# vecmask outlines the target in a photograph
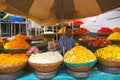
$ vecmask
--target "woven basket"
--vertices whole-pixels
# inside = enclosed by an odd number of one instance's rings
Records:
[[[107,46],[108,45],[104,46],[93,46],[89,45],[85,47],[87,47],[87,49],[91,50],[95,50],[96,52],[96,50]]]
[[[32,41],[32,39],[26,39],[25,41],[30,44]]]
[[[98,62],[103,65],[109,67],[120,67],[120,60],[112,59],[107,59],[107,60],[102,58],[98,58]]]
[[[27,53],[25,52],[29,49],[5,49],[4,47],[4,52],[7,53]]]
[[[79,44],[84,46],[88,46],[88,42],[89,44],[90,40],[79,40],[78,42]]]
[[[111,33],[112,32],[108,33],[97,33],[98,36],[104,37],[108,37]]]
[[[110,40],[112,44],[120,44],[120,40]]]
[[[78,38],[80,38],[87,35],[89,33],[80,33],[78,34],[73,34],[74,39],[77,41],[80,39]]]
[[[56,34],[54,33],[50,34],[42,34],[42,36],[44,36],[46,38],[54,38]]]
[[[77,72],[84,72],[88,71],[93,67],[91,66],[81,66],[77,67],[67,66],[70,70]]]
[[[22,69],[26,64],[26,62],[23,62],[18,64],[12,65],[8,65],[0,66],[0,73],[11,73],[16,72]]]
[[[96,59],[95,61],[83,63],[75,64],[68,63],[64,62],[68,68],[69,69],[76,72],[85,72],[90,70],[94,65],[97,61]]]
[[[49,64],[41,64],[33,63],[29,62],[29,63],[36,71],[45,72],[49,72],[54,71],[59,67],[62,62],[63,61],[58,62]]]

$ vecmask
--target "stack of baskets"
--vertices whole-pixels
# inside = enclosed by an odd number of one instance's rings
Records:
[[[25,67],[26,63],[27,62],[21,62],[23,63],[19,63],[14,65],[8,65],[0,66],[0,80],[15,80],[20,77],[24,75],[25,73],[26,72],[22,69]]]
[[[35,70],[35,76],[41,79],[50,79],[56,76],[57,74],[57,69],[60,65],[62,62],[62,61],[59,62],[47,64],[34,63],[30,62],[29,63]]]
[[[62,56],[62,54],[61,56],[58,52],[54,52],[48,51],[49,52],[45,52],[40,54],[32,54],[29,59],[29,63],[35,70],[35,76],[41,79],[50,79],[56,76],[57,74],[57,69],[60,65],[62,62],[62,58],[63,60]]]
[[[97,61],[96,59],[95,61],[83,63],[77,64],[73,64],[64,62],[65,64],[68,68],[68,73],[72,76],[79,78],[89,77],[88,76],[90,75],[90,71],[91,69]]]
[[[18,64],[12,65],[8,65],[0,66],[0,73],[8,73],[6,74],[10,73],[13,73],[19,71],[24,68],[24,67],[26,64],[26,62],[23,62]]]
[[[109,45],[105,47],[97,50],[95,53],[95,54],[98,59],[99,65],[98,64],[98,69],[104,72],[117,74],[118,73],[119,75],[120,71],[120,56],[119,51],[120,53],[120,47],[115,45]]]
[[[57,74],[57,69],[60,65],[62,62],[62,61],[58,62],[49,64],[43,64],[33,63],[29,62],[30,65],[35,69],[35,73],[36,77],[40,78],[41,79],[50,79],[56,76]]]
[[[116,59],[108,59],[98,58],[99,61],[97,62],[99,62],[98,69],[104,72],[115,74],[120,74],[120,60]]]
[[[69,51],[68,50],[64,56],[64,62],[65,64],[68,68],[68,73],[72,76],[79,78],[88,77],[90,73],[90,70],[94,65],[97,61],[96,57],[95,56],[91,51],[86,48],[82,46],[77,45],[71,49]],[[83,74],[85,75],[82,75]]]
[[[25,71],[23,69],[26,65],[28,58],[29,57],[25,54],[14,54],[8,53],[10,54],[1,53],[0,56],[0,62],[1,60],[0,65],[0,80],[9,80],[7,79],[12,80],[16,80],[17,78],[22,76],[24,72],[25,74]]]

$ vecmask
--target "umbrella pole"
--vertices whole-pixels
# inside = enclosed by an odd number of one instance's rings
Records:
[[[62,36],[64,33],[64,21],[63,8],[63,0],[61,0],[61,4],[62,12],[60,13],[62,13],[61,17],[62,21],[61,20],[62,32]],[[62,37],[63,41],[62,45],[63,43],[63,51],[62,55],[66,54],[65,53],[64,41],[65,41],[64,37]]]
[[[56,26],[56,41],[58,41],[58,30]]]
[[[0,38],[1,36],[1,19],[0,21]]]

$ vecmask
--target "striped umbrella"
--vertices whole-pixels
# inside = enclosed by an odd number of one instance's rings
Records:
[[[6,15],[2,18],[4,21],[15,22],[20,22],[25,21],[25,18],[20,17],[7,14],[8,15]]]
[[[55,25],[61,23],[61,19],[63,19],[65,23],[66,22],[77,19],[82,18],[88,17],[90,16],[94,16],[107,11],[112,9],[120,7],[120,0],[0,0],[0,10],[17,15],[19,15],[25,17],[30,18],[38,23],[42,25]]]

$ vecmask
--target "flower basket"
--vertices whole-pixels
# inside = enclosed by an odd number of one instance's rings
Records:
[[[32,39],[26,39],[25,41],[30,44],[32,41]]]
[[[73,64],[64,62],[65,64],[68,68],[69,69],[76,72],[85,72],[90,70],[94,65],[97,61],[96,59],[95,61],[83,63]]]
[[[101,64],[97,64],[99,65],[97,66],[100,71],[113,74],[120,74],[120,67],[108,67]]]
[[[120,67],[120,60],[116,59],[108,59],[98,58],[98,62],[103,65],[109,67]]]
[[[111,33],[111,32],[106,33],[108,32],[104,33],[106,32],[102,33],[97,33],[98,36],[104,37],[108,37]]]
[[[46,33],[41,35],[44,36],[46,38],[54,38],[56,34],[55,33],[49,34],[51,33],[48,34]]]
[[[8,65],[0,66],[0,73],[11,73],[16,72],[22,70],[22,67],[23,69],[26,64],[26,62],[21,62],[23,63],[20,63],[12,65]]]
[[[96,51],[98,49],[105,47],[105,46],[91,46],[91,45],[86,46],[89,50],[95,50]],[[107,45],[106,46],[107,46]]]
[[[110,40],[112,44],[120,44],[120,40]]]
[[[41,63],[37,64],[39,63],[35,63],[29,62],[29,63],[36,71],[43,72],[49,72],[54,71],[59,67],[62,62],[62,61],[59,62],[47,64],[39,64]]]
[[[77,42],[79,39],[80,38],[87,35],[89,33],[81,33],[77,34],[73,34],[73,36]]]
[[[8,48],[4,48],[4,52],[7,53],[26,53],[26,51],[29,50],[25,48],[21,48],[17,49],[19,48],[14,49],[10,48],[12,49]]]
[[[78,43],[83,46],[88,46],[88,44],[90,40],[79,40]]]

